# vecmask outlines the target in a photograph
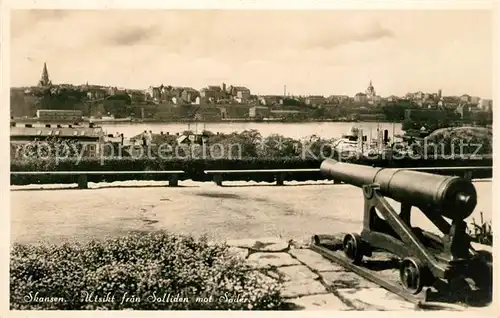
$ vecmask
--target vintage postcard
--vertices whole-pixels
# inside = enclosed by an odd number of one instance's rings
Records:
[[[440,310],[494,315],[493,289],[493,239],[494,223],[493,126],[496,101],[494,52],[498,33],[494,1],[469,3],[444,1],[438,6],[390,3],[381,4],[266,2],[202,5],[146,3],[13,3],[2,6],[2,100],[5,119],[1,134],[11,159],[5,161],[5,185],[2,189],[5,251],[4,316],[39,315],[48,310],[223,311],[386,311],[433,312]]]

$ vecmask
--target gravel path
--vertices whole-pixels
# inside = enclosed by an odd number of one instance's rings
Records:
[[[361,189],[351,186],[317,182],[310,184],[287,184],[283,187],[262,184],[240,183],[224,183],[231,186],[218,187],[214,184],[184,181],[179,188],[158,187],[136,187],[145,182],[130,182],[110,184],[89,184],[94,189],[84,190],[55,189],[31,191],[26,187],[11,187],[11,237],[13,242],[32,243],[39,241],[58,243],[68,240],[82,240],[121,235],[134,230],[144,230],[163,229],[179,233],[196,235],[205,234],[210,238],[223,240],[240,238],[280,236],[287,239],[317,233],[331,233],[361,230],[363,203]],[[478,220],[480,211],[484,212],[485,220],[491,220],[492,210],[492,182],[479,182],[475,184],[478,194],[478,205],[473,215]],[[431,224],[416,212],[414,224],[431,230]],[[137,186],[123,188],[124,184]],[[396,209],[399,204],[392,202]]]

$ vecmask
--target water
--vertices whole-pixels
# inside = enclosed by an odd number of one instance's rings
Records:
[[[287,123],[239,122],[218,122],[216,123],[145,123],[124,123],[102,124],[103,129],[109,134],[118,132],[123,133],[125,137],[132,137],[150,129],[153,133],[168,132],[171,134],[180,133],[188,129],[197,132],[201,133],[204,129],[215,133],[217,132],[224,133],[241,132],[245,130],[255,129],[259,131],[263,137],[277,133],[290,138],[298,139],[304,137],[310,136],[314,134],[323,138],[337,138],[349,132],[353,126],[363,129],[363,134],[369,137],[371,130],[372,138],[376,138],[377,126],[382,130],[387,129],[390,137],[393,134],[402,134],[402,125],[398,123],[355,122],[357,123],[341,122]]]

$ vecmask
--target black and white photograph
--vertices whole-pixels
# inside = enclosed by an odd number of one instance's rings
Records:
[[[7,229],[5,244],[5,315],[51,310],[220,311],[455,311],[496,316],[493,288],[493,198],[493,117],[498,87],[495,65],[495,34],[500,35],[495,23],[500,7],[495,1],[467,2],[443,1],[438,8],[416,4],[380,7],[364,4],[323,7],[283,7],[247,6],[182,7],[150,6],[120,7],[117,3],[78,7],[34,4],[18,8],[10,1],[2,12],[2,107],[10,123],[9,185],[2,186],[2,222]],[[7,118],[2,133],[7,143]]]

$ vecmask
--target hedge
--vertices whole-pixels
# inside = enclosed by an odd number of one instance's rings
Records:
[[[93,241],[86,243],[66,243],[62,245],[14,245],[11,252],[10,269],[10,308],[17,310],[39,310],[43,309],[84,310],[106,309],[113,310],[125,309],[152,310],[277,310],[282,304],[279,283],[260,273],[251,270],[244,260],[238,257],[224,244],[211,244],[204,238],[198,239],[160,232],[136,233],[127,236],[100,241]]]
[[[261,158],[229,159],[151,159],[113,158],[102,161],[98,158],[85,158],[80,161],[74,159],[58,160],[11,160],[11,171],[128,171],[183,170],[186,174],[179,176],[179,180],[190,179],[196,181],[211,181],[211,176],[205,174],[203,170],[218,170],[273,169],[319,169],[322,160],[294,158],[273,158],[265,159]],[[492,166],[492,158],[474,159],[439,159],[415,160],[410,158],[395,160],[388,160],[365,158],[355,158],[346,161],[353,163],[381,167],[403,168],[408,167],[443,167],[466,166]],[[51,175],[15,175],[11,176],[11,184],[16,185],[34,184],[77,183],[77,176]],[[88,182],[107,182],[133,180],[167,180],[168,176],[153,174],[129,174],[123,175],[118,174],[114,175],[88,175]],[[264,182],[271,182],[275,179],[272,174],[252,173],[243,173],[224,176],[224,180],[236,180]],[[295,181],[322,180],[327,179],[319,172],[303,172],[299,173],[287,173],[284,181]],[[474,171],[473,178],[491,178],[491,171]],[[447,170],[436,173],[449,174]]]

